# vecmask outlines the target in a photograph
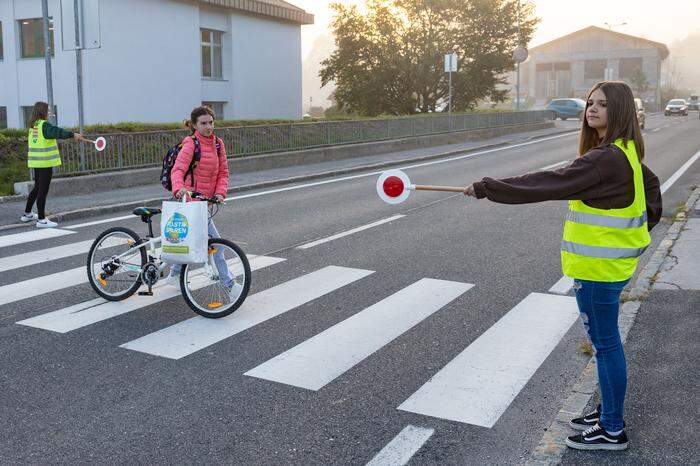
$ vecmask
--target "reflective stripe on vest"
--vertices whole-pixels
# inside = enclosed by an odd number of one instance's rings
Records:
[[[584,256],[597,258],[612,259],[635,258],[641,256],[647,248],[617,248],[597,246],[590,246],[566,241],[562,241],[562,250],[572,253]]]
[[[61,159],[58,145],[56,139],[48,139],[44,138],[43,133],[44,120],[37,120],[33,128],[30,128],[28,132],[28,168],[49,168],[61,165]]]
[[[573,222],[590,225],[622,229],[629,228],[637,228],[643,226],[647,221],[647,214],[645,211],[642,216],[631,218],[617,217],[572,211],[570,210],[567,216],[567,220]]]

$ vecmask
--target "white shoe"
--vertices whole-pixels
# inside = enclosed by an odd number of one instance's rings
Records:
[[[39,228],[53,228],[57,227],[57,223],[49,220],[48,219],[44,219],[42,220],[37,220],[36,227]]]
[[[164,285],[179,288],[180,284],[180,276],[178,275],[174,275],[170,274],[165,278],[163,280]]]
[[[21,216],[21,220],[23,223],[27,223],[38,220],[38,215],[32,212],[33,213],[26,214],[26,213]]]

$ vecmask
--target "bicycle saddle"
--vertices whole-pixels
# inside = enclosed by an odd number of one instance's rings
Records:
[[[155,208],[140,207],[133,210],[133,214],[137,216],[145,217],[147,218],[161,213],[161,209]]]

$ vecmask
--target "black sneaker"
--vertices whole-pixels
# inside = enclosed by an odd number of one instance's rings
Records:
[[[625,450],[628,445],[628,439],[624,430],[618,435],[614,436],[606,432],[603,428],[596,424],[595,426],[579,434],[567,438],[566,445],[571,448],[579,450]]]
[[[590,428],[594,426],[598,423],[600,416],[601,406],[599,403],[594,411],[579,418],[572,419],[569,423],[571,428],[579,431],[583,431]]]

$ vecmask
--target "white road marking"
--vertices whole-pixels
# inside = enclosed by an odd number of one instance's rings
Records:
[[[572,288],[574,284],[574,279],[567,276],[564,276],[548,290],[551,293],[562,295],[567,295]]]
[[[576,300],[570,297],[532,293],[510,311],[472,343],[402,404],[398,409],[424,415],[491,428],[496,422],[566,333],[579,316]]]
[[[659,127],[649,130],[649,132],[654,133],[660,131],[661,129],[662,128]]]
[[[683,165],[665,182],[661,186],[661,192],[664,193],[681,177],[700,156],[700,151],[698,151]]]
[[[81,242],[68,244],[51,248],[39,250],[7,257],[0,258],[0,272],[6,271],[64,258],[87,253],[92,245],[93,239]]]
[[[44,294],[85,283],[87,282],[87,275],[86,266],[80,267],[19,282],[0,287],[0,306],[17,301],[34,297]]]
[[[153,287],[154,296],[143,296],[135,295],[123,301],[111,302],[100,298],[61,309],[17,322],[18,324],[42,329],[60,333],[65,333],[155,304],[180,295],[180,289],[159,283]],[[273,265],[286,259],[264,256],[248,256],[252,271]],[[81,271],[85,275],[85,267]],[[183,301],[182,306],[186,306]]]
[[[20,244],[37,241],[55,238],[67,235],[73,234],[76,232],[53,228],[51,229],[35,229],[30,231],[2,236],[0,236],[0,248],[3,247],[14,246]]]
[[[276,286],[248,297],[239,310],[226,317],[218,319],[209,319],[197,316],[124,344],[119,347],[172,359],[180,359],[291,310],[374,273],[373,271],[333,266],[329,266]]]
[[[245,375],[316,391],[320,389],[467,291],[475,285],[470,284],[425,278],[386,298],[287,351],[245,373]]]
[[[408,425],[367,464],[367,466],[403,466],[407,464],[413,456],[429,439],[435,433],[434,429],[425,428]]]
[[[297,249],[305,250],[346,236],[391,222],[406,216],[400,214],[358,227],[342,232],[323,238],[313,241],[297,247]]]
[[[73,225],[66,226],[63,228],[72,229],[77,229],[96,225],[118,221],[132,219],[138,219],[139,217],[133,215],[128,215],[111,218],[92,221],[84,223]]]

